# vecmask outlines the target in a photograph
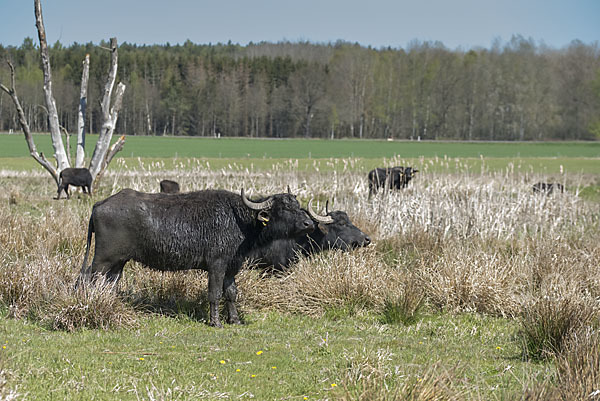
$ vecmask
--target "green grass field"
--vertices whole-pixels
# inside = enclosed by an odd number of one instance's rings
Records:
[[[521,361],[519,345],[514,339],[515,325],[503,319],[466,315],[451,318],[441,315],[429,317],[416,326],[392,325],[382,326],[376,318],[345,317],[334,320],[327,318],[317,319],[273,313],[249,315],[246,325],[217,330],[192,320],[157,317],[145,319],[137,330],[124,329],[112,331],[86,330],[74,333],[44,331],[38,325],[9,320],[0,325],[0,339],[6,348],[1,351],[4,360],[10,360],[10,367],[22,367],[12,372],[21,378],[21,385],[34,399],[127,400],[208,399],[241,399],[276,400],[281,399],[300,400],[339,399],[347,392],[359,392],[362,379],[353,374],[371,375],[381,385],[404,381],[414,382],[432,380],[424,374],[442,360],[466,380],[481,385],[480,396],[486,399],[519,392],[532,375],[543,376],[547,366]]]
[[[125,149],[116,156],[124,159],[127,166],[140,164],[138,159],[147,164],[162,162],[166,170],[191,158],[204,160],[214,169],[228,168],[232,163],[241,168],[252,168],[258,170],[272,169],[273,165],[284,163],[291,159],[298,160],[298,169],[317,168],[321,170],[337,169],[341,164],[328,163],[329,159],[353,159],[351,168],[366,171],[378,166],[389,165],[391,158],[415,165],[420,159],[444,159],[447,163],[438,163],[431,168],[441,168],[445,171],[460,170],[465,168],[475,171],[481,170],[483,164],[487,170],[501,170],[512,164],[516,169],[547,174],[555,174],[560,172],[600,174],[600,142],[558,142],[526,143],[438,142],[351,140],[314,140],[292,139],[279,140],[228,138],[221,139],[178,137],[127,137]],[[11,170],[29,170],[41,168],[28,154],[27,147],[22,135],[0,135],[0,168]],[[48,135],[34,135],[38,150],[49,156],[53,153]],[[86,147],[90,154],[93,149],[97,136],[90,135]],[[460,159],[460,166],[455,162]]]
[[[529,143],[489,142],[436,142],[360,140],[320,140],[286,139],[281,140],[230,138],[152,137],[128,136],[125,147],[119,156],[124,157],[141,157],[160,158],[183,157],[208,158],[284,158],[304,159],[313,158],[347,158],[351,157],[371,159],[398,157],[407,158],[425,157],[494,158],[568,158],[575,157],[600,158],[600,142],[535,142]],[[28,156],[28,150],[22,135],[0,135],[0,158]],[[49,156],[53,153],[49,135],[34,135],[37,149]],[[86,148],[90,154],[94,147],[98,136],[90,134],[87,138]],[[74,139],[70,145],[75,146]]]

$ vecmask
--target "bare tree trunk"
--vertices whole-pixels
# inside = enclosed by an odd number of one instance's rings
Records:
[[[85,149],[85,122],[87,103],[87,91],[89,75],[90,56],[87,54],[83,62],[82,83],[81,82],[80,99],[78,113],[78,123],[77,144],[76,159],[75,166],[79,168],[84,167]]]
[[[125,141],[125,135],[122,135],[108,150],[105,156],[103,161],[102,166],[96,177],[94,181],[94,192],[97,188],[97,184],[104,173],[106,169],[117,152],[121,151],[124,145]]]
[[[8,62],[11,72],[11,87],[10,89],[0,83],[0,88],[11,97],[15,105],[19,119],[19,122],[21,126],[29,149],[30,155],[52,175],[52,176],[58,186],[58,172],[54,166],[44,157],[43,153],[38,153],[26,119],[15,89],[15,79],[14,66],[9,62]]]
[[[60,128],[65,137],[66,150],[67,160],[69,163],[69,165],[73,164],[71,162],[70,154],[71,150],[70,143],[70,135],[68,131],[61,125]]]
[[[152,135],[153,130],[152,132],[151,118],[148,101],[146,99],[146,117],[147,131],[147,135]]]
[[[45,99],[48,112],[49,124],[52,142],[59,172],[70,166],[64,146],[62,141],[56,105],[52,92],[52,82],[50,62],[42,13],[40,0],[34,0],[36,23],[40,44],[40,51],[44,76],[44,87]]]
[[[96,177],[101,170],[107,166],[103,165],[106,161],[105,157],[108,150],[116,124],[119,112],[122,104],[122,100],[125,89],[124,83],[118,83],[113,106],[110,106],[112,92],[116,78],[118,61],[117,42],[117,38],[111,38],[110,43],[110,50],[112,55],[108,78],[104,90],[104,94],[101,106],[103,119],[101,131],[90,163],[89,170],[95,182]]]

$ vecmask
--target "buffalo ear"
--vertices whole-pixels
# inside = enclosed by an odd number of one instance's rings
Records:
[[[321,223],[319,223],[318,226],[319,230],[325,234],[327,234],[329,230],[328,229],[327,224]]]
[[[261,210],[258,214],[258,215],[257,219],[265,224],[270,220],[270,216],[268,211],[266,210]]]

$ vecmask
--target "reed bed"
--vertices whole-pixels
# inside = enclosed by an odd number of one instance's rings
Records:
[[[48,300],[77,275],[84,250],[87,221],[93,202],[127,187],[146,192],[157,192],[159,180],[176,179],[184,191],[221,188],[237,192],[243,187],[255,194],[267,194],[285,191],[288,185],[303,204],[313,197],[317,209],[323,210],[325,200],[329,200],[331,209],[346,210],[353,220],[374,238],[375,246],[350,253],[328,252],[301,261],[285,277],[260,277],[258,272],[249,272],[240,277],[244,301],[252,307],[266,307],[308,314],[321,313],[331,305],[351,303],[379,310],[387,299],[402,296],[403,281],[418,281],[425,290],[427,302],[441,309],[456,311],[474,311],[505,316],[518,316],[530,297],[542,294],[544,280],[561,278],[588,294],[592,306],[600,295],[600,253],[598,246],[599,204],[583,202],[577,195],[578,188],[568,184],[576,180],[564,174],[558,177],[567,187],[566,193],[543,196],[531,192],[531,184],[542,179],[511,167],[502,172],[471,171],[458,160],[421,160],[417,166],[421,171],[406,190],[379,194],[369,201],[367,194],[366,172],[356,169],[355,161],[332,160],[324,162],[329,171],[321,172],[322,164],[315,164],[312,169],[299,170],[295,159],[276,164],[267,172],[233,164],[226,169],[213,171],[208,161],[190,159],[178,161],[174,170],[165,171],[162,162],[146,163],[140,160],[132,167],[119,158],[116,168],[105,176],[98,192],[92,200],[79,193],[72,201],[52,201],[53,186],[47,177],[38,173],[27,175],[2,173],[5,190],[0,196],[0,238],[2,242],[1,301],[11,307],[15,316],[23,316],[37,300]],[[155,278],[144,269],[126,267],[126,275],[122,289],[139,303],[157,296],[155,290],[164,287],[164,273]],[[438,167],[454,163],[453,173],[441,174]],[[176,294],[189,287],[189,283],[178,283],[179,291],[168,290]],[[391,164],[402,164],[403,160],[389,160]],[[439,163],[435,172],[430,172],[433,163]],[[181,273],[167,280],[181,280]]]

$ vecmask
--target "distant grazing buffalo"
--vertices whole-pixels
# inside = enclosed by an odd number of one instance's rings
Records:
[[[564,187],[562,184],[558,183],[547,183],[539,182],[533,185],[533,192],[535,193],[539,193],[549,195],[553,193],[555,191],[559,191],[560,193],[564,193]]]
[[[308,205],[307,211],[313,221],[315,228],[313,232],[302,235],[295,239],[282,239],[274,241],[265,246],[255,248],[249,256],[256,262],[258,267],[271,267],[277,271],[283,271],[298,260],[299,255],[307,256],[329,249],[340,249],[344,251],[369,245],[371,241],[368,235],[363,232],[352,223],[346,213],[342,211],[329,211],[326,205],[326,216],[317,215],[312,209],[312,199]]]
[[[373,169],[368,173],[369,193],[369,199],[372,195],[376,194],[379,188],[390,189],[400,189],[405,188],[419,170],[410,167],[396,166],[398,167],[380,168]]]
[[[171,194],[180,192],[180,187],[178,183],[174,181],[170,180],[163,180],[161,181],[160,182],[160,192],[163,193],[171,193]]]
[[[92,176],[87,168],[66,168],[60,171],[57,195],[56,199],[60,199],[61,192],[64,190],[68,199],[70,196],[68,189],[69,185],[74,186],[81,187],[84,193],[92,194]]]
[[[208,296],[210,304],[210,326],[222,327],[218,308],[221,297],[225,298],[229,323],[240,324],[235,302],[237,294],[235,277],[247,257],[258,247],[267,247],[274,241],[298,237],[313,230],[314,223],[292,194],[277,194],[255,201],[247,199],[242,188],[241,195],[222,190],[208,190],[178,194],[142,193],[128,188],[94,205],[89,222],[86,251],[78,285],[92,281],[100,274],[112,282],[118,282],[126,261],[135,260],[155,270],[170,271],[201,269],[208,272]],[[95,252],[91,266],[87,267],[92,234],[95,233]]]

